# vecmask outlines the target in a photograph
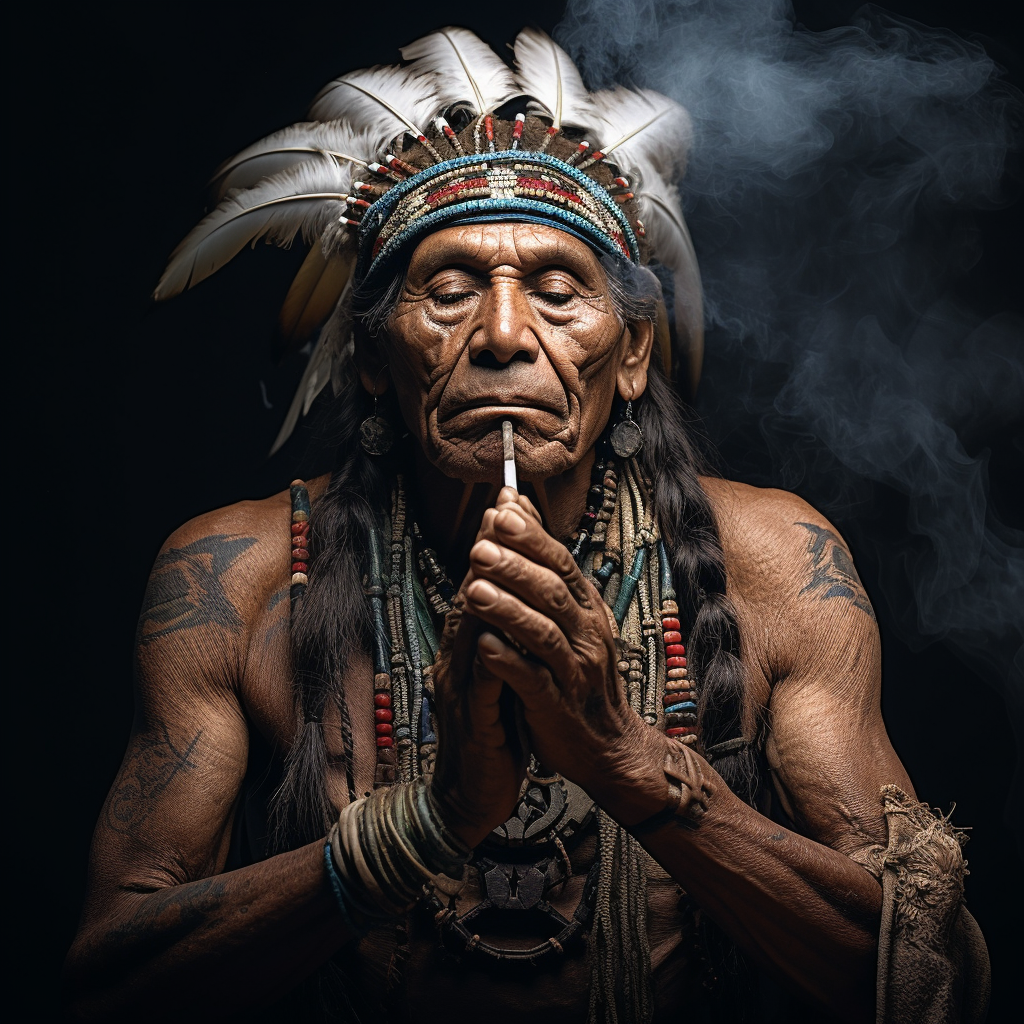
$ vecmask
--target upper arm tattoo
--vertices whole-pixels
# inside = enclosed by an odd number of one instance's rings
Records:
[[[214,535],[199,539],[181,548],[173,548],[158,555],[146,592],[139,628],[139,643],[146,643],[181,629],[211,624],[215,624],[237,633],[242,624],[236,608],[228,598],[222,584],[222,576],[238,557],[256,542],[255,538]]]
[[[794,524],[802,527],[810,533],[807,549],[811,557],[811,575],[809,581],[799,593],[818,592],[820,600],[843,598],[875,619],[873,610],[850,556],[841,539],[835,532],[810,523],[798,522]]]
[[[176,746],[164,724],[159,722],[159,734],[142,734],[135,739],[104,809],[104,819],[108,827],[115,832],[126,833],[139,826],[149,815],[154,807],[154,801],[170,784],[180,771],[190,771],[198,766],[190,759],[202,735],[202,729],[182,747]]]

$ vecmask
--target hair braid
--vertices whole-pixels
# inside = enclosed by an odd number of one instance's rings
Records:
[[[328,423],[339,458],[325,493],[314,503],[311,517],[309,582],[302,604],[296,608],[291,625],[295,704],[300,725],[284,764],[283,778],[272,800],[270,849],[282,850],[323,837],[337,813],[327,793],[327,754],[323,718],[332,703],[339,712],[347,782],[352,798],[353,778],[350,723],[344,698],[344,675],[351,651],[368,649],[373,624],[362,584],[368,560],[367,540],[372,529],[379,528],[390,488],[390,475],[380,463],[365,457],[356,440],[360,423],[368,413],[369,403],[354,374],[330,404]]]
[[[707,466],[686,426],[682,404],[658,366],[651,362],[646,393],[637,408],[637,418],[646,439],[638,459],[653,485],[653,501],[672,562],[681,611],[689,623],[688,662],[698,686],[698,707],[701,742],[704,749],[743,736],[746,696],[740,653],[740,636],[734,610],[727,593],[724,557],[711,504],[698,479]],[[757,757],[751,745],[714,758],[714,767],[733,790],[748,803],[754,803],[758,788]]]

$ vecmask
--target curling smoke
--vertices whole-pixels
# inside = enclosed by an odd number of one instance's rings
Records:
[[[555,36],[577,61],[592,89],[620,80],[657,89],[680,101],[693,117],[695,137],[682,195],[704,278],[709,358],[697,405],[732,474],[753,483],[794,489],[841,522],[860,563],[876,558],[880,592],[905,640],[916,646],[941,638],[962,655],[985,659],[1009,710],[1020,749],[1024,749],[1024,655],[1020,644],[1024,596],[1024,534],[998,521],[987,500],[987,450],[976,451],[983,439],[1021,419],[1024,408],[1024,329],[1012,313],[982,321],[951,297],[950,284],[981,255],[970,211],[1010,203],[1005,164],[1008,153],[1020,147],[1021,100],[980,46],[866,6],[846,28],[816,34],[795,26],[789,0],[571,0]],[[910,537],[885,537],[878,510],[896,494],[905,509]]]

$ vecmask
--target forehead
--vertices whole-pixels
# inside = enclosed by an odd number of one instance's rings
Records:
[[[411,257],[408,274],[411,279],[424,279],[442,268],[455,264],[468,266],[485,271],[499,266],[512,268],[527,275],[548,266],[564,267],[589,284],[596,285],[604,276],[598,257],[585,242],[553,226],[524,222],[489,222],[476,224],[453,225],[432,233],[419,242]]]

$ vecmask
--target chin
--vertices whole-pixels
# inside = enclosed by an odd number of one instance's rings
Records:
[[[448,439],[434,446],[427,458],[445,476],[467,483],[488,483],[499,485],[503,482],[504,465],[500,439],[487,438],[477,441]],[[522,481],[540,482],[565,473],[579,462],[583,453],[577,446],[569,447],[561,441],[551,440],[529,443],[521,435],[516,438],[516,468],[518,478]]]

